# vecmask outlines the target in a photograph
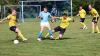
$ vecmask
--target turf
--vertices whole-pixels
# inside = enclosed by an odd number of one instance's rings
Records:
[[[13,44],[13,42],[11,40],[15,38],[15,34],[7,29],[9,28],[7,23],[1,23],[0,26],[0,56],[100,56],[100,34],[94,33],[93,35],[91,32],[91,17],[89,17],[87,16],[85,24],[86,23],[88,27],[88,29],[86,30],[81,30],[80,28],[79,17],[74,17],[75,21],[76,22],[71,22],[70,26],[67,29],[63,37],[65,38],[62,40],[49,40],[49,38],[45,39],[41,42],[39,42],[35,39],[37,39],[37,35],[39,31],[39,29],[40,29],[38,20],[32,20],[31,22],[29,21],[25,21],[25,23],[21,23],[19,27],[24,35],[24,36],[28,38],[28,42],[26,43],[21,42],[17,45]],[[55,24],[56,25],[54,26],[59,25],[59,21],[58,20]],[[47,31],[48,30],[46,30],[43,35],[45,35]],[[97,24],[100,25],[100,23]]]

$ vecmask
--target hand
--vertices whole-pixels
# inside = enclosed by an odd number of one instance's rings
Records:
[[[1,21],[0,21],[1,24],[3,22]]]

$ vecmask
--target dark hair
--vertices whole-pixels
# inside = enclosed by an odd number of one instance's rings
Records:
[[[81,7],[83,7],[81,3],[80,6]]]
[[[46,5],[44,8],[48,9]]]
[[[63,13],[62,16],[68,16],[67,13]]]

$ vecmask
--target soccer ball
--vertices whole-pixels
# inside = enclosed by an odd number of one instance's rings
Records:
[[[14,44],[18,44],[20,42],[18,40],[14,40]]]

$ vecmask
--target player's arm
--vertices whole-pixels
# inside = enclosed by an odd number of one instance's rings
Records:
[[[78,14],[75,16],[79,16],[79,11]]]
[[[1,22],[2,22],[8,19],[9,18],[5,18],[0,21]]]

